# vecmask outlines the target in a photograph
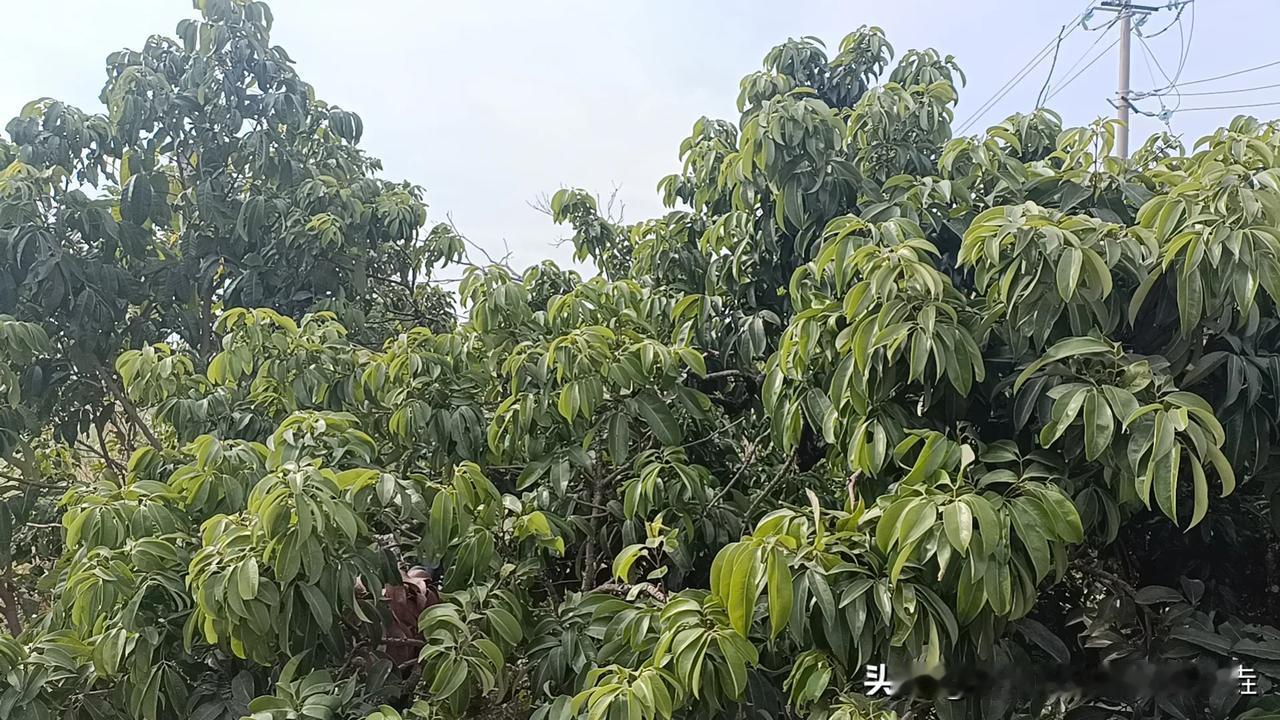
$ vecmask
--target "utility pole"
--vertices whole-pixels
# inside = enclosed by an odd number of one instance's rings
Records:
[[[1117,152],[1120,158],[1128,159],[1129,149],[1130,99],[1129,101],[1130,83],[1131,43],[1132,28],[1131,23],[1131,13],[1127,6],[1120,10],[1119,23],[1120,38],[1119,43],[1119,65],[1116,104],[1117,118],[1120,122],[1119,136],[1117,140]]]
[[[1120,36],[1119,41],[1119,63],[1117,92],[1115,100],[1111,101],[1117,112],[1117,118],[1121,123],[1116,150],[1119,157],[1127,158],[1129,153],[1130,119],[1130,75],[1132,19],[1135,14],[1147,15],[1163,8],[1158,7],[1134,4],[1129,0],[1103,0],[1098,9],[1117,13]]]

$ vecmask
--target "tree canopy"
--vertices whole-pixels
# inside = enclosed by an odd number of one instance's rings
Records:
[[[815,38],[786,40],[740,83],[737,120],[699,119],[679,149],[680,170],[657,185],[669,213],[629,225],[610,219],[589,190],[560,189],[548,209],[596,273],[470,260],[465,239],[447,223],[429,227],[420,188],[380,177],[380,163],[360,150],[361,118],[321,102],[270,37],[271,11],[256,0],[196,0],[198,16],[109,59],[100,113],[44,98],[26,106],[0,139],[0,593],[8,634],[0,634],[0,718],[87,720],[446,720],[477,717],[608,720],[748,718],[1262,718],[1280,715],[1280,503],[1274,444],[1280,421],[1280,125],[1241,116],[1188,149],[1168,134],[1151,137],[1129,160],[1113,157],[1114,121],[1067,129],[1048,108],[1012,116],[977,136],[953,137],[952,120],[964,77],[954,59],[931,50],[896,53],[878,27],[859,27],[830,52]],[[1129,675],[1096,693],[1057,694],[1065,678],[1090,684],[1146,663],[1175,677]],[[910,682],[896,695],[876,693],[880,672]],[[444,265],[465,271],[456,288],[433,279]]]

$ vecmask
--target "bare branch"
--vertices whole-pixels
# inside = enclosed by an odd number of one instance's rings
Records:
[[[617,595],[623,597],[629,597],[633,591],[642,592],[657,601],[663,603],[667,602],[667,594],[663,589],[651,583],[638,583],[634,585],[612,582],[608,582],[596,587],[593,591]]]
[[[795,456],[793,452],[788,460],[780,467],[778,472],[768,485],[758,493],[749,506],[744,514],[744,518],[749,518],[761,501],[768,497],[773,489],[783,478],[794,465],[795,461]]]
[[[144,435],[152,446],[158,450],[164,449],[162,445],[152,430],[142,417],[137,408],[111,373],[100,368],[99,374],[110,391],[120,404],[131,421]]]

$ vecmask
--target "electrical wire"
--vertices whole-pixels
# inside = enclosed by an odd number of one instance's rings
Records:
[[[1144,52],[1144,58],[1152,84],[1155,86],[1156,82],[1152,68],[1152,63],[1154,63],[1156,68],[1164,78],[1166,83],[1172,84],[1173,81],[1160,63],[1158,58],[1147,43],[1145,38],[1139,37],[1140,44]]]
[[[1149,39],[1157,37],[1165,33],[1177,24],[1181,22],[1182,14],[1188,6],[1193,4],[1193,0],[1188,0],[1179,3],[1176,16],[1170,23],[1160,30],[1151,34],[1146,34],[1142,33],[1140,28],[1135,28],[1136,34],[1140,37],[1145,37]],[[1173,6],[1171,3],[1166,9]]]
[[[1088,63],[1077,72],[1065,81],[1046,97],[1046,101],[1050,100],[1061,92],[1085,72],[1093,66],[1100,59],[1104,56],[1114,47],[1119,43],[1118,37],[1110,43]]]
[[[1143,51],[1142,55],[1152,87],[1157,84],[1153,62],[1164,78],[1166,83],[1170,81],[1169,77],[1164,71],[1154,53],[1144,39],[1139,36],[1141,50]],[[1163,110],[1165,106],[1162,93],[1153,95],[1160,103]],[[1138,93],[1130,93],[1131,99],[1137,98]]]
[[[1136,97],[1131,94],[1126,100],[1130,109],[1138,114],[1159,119],[1164,125],[1167,132],[1173,134],[1171,123],[1173,112],[1165,103],[1164,94],[1158,94],[1154,95],[1160,106],[1160,113],[1153,113],[1140,108],[1132,102]],[[1156,79],[1152,66],[1152,62],[1168,83],[1170,79],[1155,54],[1142,36],[1138,36],[1143,53],[1143,57],[1152,85],[1156,85]],[[1177,100],[1180,106],[1182,98],[1181,94],[1177,94]],[[1174,92],[1178,92],[1175,87]]]
[[[1047,57],[1048,53],[1054,42],[1052,41],[1047,44],[1017,73],[1011,78],[961,124],[958,133],[962,133],[1004,97]]]
[[[1050,49],[1054,47],[1061,40],[1056,38],[1049,42],[1042,48],[1012,77],[970,115],[958,128],[957,134],[963,134],[1015,88],[1037,67],[1049,56]],[[1089,4],[1067,24],[1074,25],[1081,22],[1085,19]]]
[[[1081,73],[1077,72],[1075,75],[1071,75],[1098,45],[1106,37],[1105,32],[1118,22],[1118,16],[1108,23],[1094,29],[1100,32],[1092,44],[1077,59],[1063,74],[1072,76],[1062,84],[1057,87],[1044,98],[1046,102],[1053,97],[1064,87],[1076,78]],[[1099,58],[1095,57],[1089,64],[1082,68],[1080,72],[1092,65]],[[1118,37],[1108,48],[1104,49],[1104,53],[1118,42]]]
[[[1195,20],[1195,7],[1194,0],[1190,0],[1178,7],[1178,13],[1174,20],[1159,32],[1145,36],[1139,33],[1138,38],[1144,52],[1153,88],[1157,85],[1154,75],[1149,71],[1152,61],[1163,77],[1166,84],[1162,87],[1150,91],[1130,93],[1130,108],[1142,115],[1158,118],[1165,123],[1167,129],[1172,131],[1169,122],[1173,114],[1181,108],[1184,94],[1178,87],[1181,74],[1185,68],[1194,36]],[[1166,71],[1146,39],[1160,35],[1169,30],[1173,25],[1177,25],[1179,30],[1179,57],[1176,70],[1172,76]],[[1132,101],[1143,98],[1154,98],[1159,102],[1161,110],[1158,114],[1146,111],[1136,106]],[[1189,5],[1191,9],[1189,33],[1183,26],[1182,14]],[[1165,97],[1171,93],[1176,97],[1175,105],[1171,108],[1165,103]]]
[[[1173,83],[1176,82],[1165,70],[1154,52],[1150,47],[1145,38],[1139,36],[1140,45],[1144,52],[1144,56],[1153,87],[1156,83],[1154,75],[1151,71],[1152,62],[1176,96],[1178,105],[1180,106],[1183,94]],[[1154,94],[1161,106],[1162,111],[1167,112],[1169,109],[1163,100],[1167,92]],[[1130,99],[1135,96],[1131,92]],[[1144,94],[1143,97],[1149,96]]]
[[[1280,65],[1280,60],[1236,71],[1217,76],[1189,81],[1176,83],[1176,87],[1184,87],[1190,85],[1200,84],[1228,78]],[[1163,87],[1161,90],[1168,89]]]
[[[1191,92],[1181,93],[1182,96],[1207,96],[1233,94],[1245,93],[1260,90],[1280,87],[1280,83],[1268,84],[1251,87],[1211,91]]]
[[[1173,82],[1177,83],[1180,79],[1185,68],[1193,42],[1195,30],[1196,12],[1196,7],[1194,1],[1190,6],[1190,15],[1189,28],[1186,37],[1185,42],[1183,42],[1183,27],[1180,18],[1177,22],[1179,29],[1179,34],[1181,49],[1180,58],[1178,68],[1174,75]]]
[[[1216,106],[1210,106],[1186,108],[1179,110],[1179,112],[1187,112],[1213,110],[1245,109],[1250,108],[1275,106],[1280,105],[1280,101],[1269,102],[1245,104]]]

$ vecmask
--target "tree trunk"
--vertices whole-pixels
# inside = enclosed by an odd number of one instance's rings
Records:
[[[16,593],[12,581],[6,578],[0,585],[0,602],[3,602],[3,613],[8,632],[16,638],[21,633],[23,628]]]

